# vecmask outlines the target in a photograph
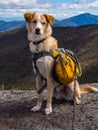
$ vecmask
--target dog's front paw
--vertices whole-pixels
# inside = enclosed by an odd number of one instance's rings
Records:
[[[52,113],[52,108],[46,108],[45,110],[45,114],[48,115]]]
[[[30,110],[35,112],[40,110],[41,109],[41,105],[37,105]]]
[[[82,103],[81,102],[80,100],[76,100],[76,104],[78,105]]]

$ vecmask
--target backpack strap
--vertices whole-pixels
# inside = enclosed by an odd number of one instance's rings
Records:
[[[42,77],[43,80],[45,80],[45,84],[40,87],[37,92],[38,94],[42,93],[42,92],[47,86],[47,81],[45,77],[42,76],[44,75],[41,75],[41,73],[39,71],[37,66],[36,63],[37,60],[42,57],[47,56],[49,55],[50,57],[50,52],[48,52],[42,51],[44,52],[34,53],[32,55],[32,60],[34,63],[34,64],[36,71],[36,75],[40,73],[41,77]]]
[[[34,63],[35,68],[38,74],[39,73],[40,73],[36,64],[36,61],[40,58],[46,56],[48,56],[49,55],[50,57],[50,52],[47,52],[43,51],[38,53],[33,53],[32,56],[32,60]],[[41,75],[44,80],[46,81],[46,78],[45,78]]]
[[[32,59],[35,63],[39,58],[46,56],[50,56],[50,52],[42,51],[43,52],[36,53],[32,53]]]

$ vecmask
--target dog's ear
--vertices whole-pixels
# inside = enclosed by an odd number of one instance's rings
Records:
[[[45,17],[47,21],[51,24],[53,24],[54,20],[54,17],[50,15],[46,14],[44,14]]]
[[[25,12],[24,17],[26,21],[26,22],[30,23],[35,13],[26,13]]]

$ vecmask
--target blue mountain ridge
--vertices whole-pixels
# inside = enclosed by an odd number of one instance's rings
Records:
[[[63,27],[68,26],[70,27],[73,26],[77,27],[78,26],[89,25],[94,24],[98,24],[98,16],[97,15],[93,15],[89,13],[85,13],[83,14],[82,14],[75,16],[62,20],[58,21],[60,20],[55,20],[54,24],[52,25],[55,26],[65,26]],[[19,28],[24,27],[26,26],[26,22],[24,21],[17,21],[5,22],[4,20],[0,20],[0,31],[6,31],[15,29]]]
[[[98,24],[98,16],[87,13],[83,14],[81,14],[73,17],[62,20],[54,23],[54,26],[81,26],[85,25]]]
[[[15,29],[23,27],[26,25],[25,21],[16,21],[6,22],[2,20],[0,22],[0,31],[6,31]]]

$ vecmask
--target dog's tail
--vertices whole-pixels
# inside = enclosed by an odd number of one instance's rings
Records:
[[[94,87],[88,85],[86,86],[82,86],[80,87],[81,93],[85,93],[94,92],[98,92],[98,89]]]

